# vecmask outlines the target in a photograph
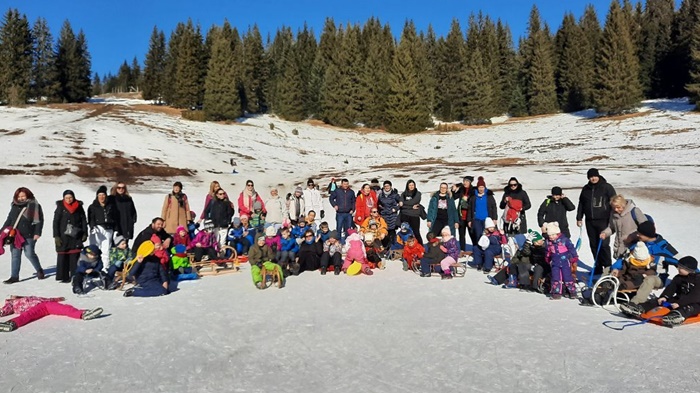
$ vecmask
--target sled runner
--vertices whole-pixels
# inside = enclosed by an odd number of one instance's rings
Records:
[[[450,268],[454,277],[464,277],[466,273],[467,268],[466,267],[466,263],[462,262],[458,262],[452,264]],[[421,262],[417,260],[413,263],[412,268],[413,272],[419,275],[421,274],[421,270],[420,266]],[[440,270],[440,263],[430,264],[430,272],[435,273]],[[438,270],[435,269],[437,266]]]
[[[241,257],[240,259],[234,247],[228,246],[223,246],[219,254],[219,258],[212,260],[203,260],[195,263],[194,254],[188,254],[190,261],[190,265],[199,276],[206,276],[240,272]]]
[[[118,285],[119,290],[123,290],[124,286],[126,283],[129,272],[133,267],[135,263],[138,259],[138,257],[145,257],[149,255],[154,252],[155,248],[154,243],[149,240],[147,240],[140,245],[136,253],[136,257],[130,261],[126,262],[123,267],[122,271],[115,274],[113,286],[110,288],[113,288]]]
[[[262,281],[257,288],[263,290],[268,288],[277,284],[278,288],[283,288],[283,281],[280,276],[279,272],[276,269],[269,271],[263,266],[261,270]]]

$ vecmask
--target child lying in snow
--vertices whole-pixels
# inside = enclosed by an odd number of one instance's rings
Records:
[[[62,297],[54,298],[47,298],[32,296],[25,297],[13,295],[6,299],[4,306],[0,310],[0,317],[14,314],[18,314],[18,316],[6,322],[0,322],[0,332],[10,332],[48,315],[61,315],[76,319],[90,320],[95,318],[102,314],[103,308],[97,308],[90,310],[81,310],[69,305],[59,303],[66,299]]]

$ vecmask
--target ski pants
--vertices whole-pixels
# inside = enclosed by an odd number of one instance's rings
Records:
[[[254,285],[263,281],[263,279],[261,271],[261,267],[256,264],[251,265],[251,272]],[[266,271],[272,271],[276,270],[279,274],[281,280],[284,280],[283,272],[280,266],[270,261],[262,262],[262,265]]]
[[[342,263],[342,255],[340,252],[336,252],[332,255],[327,251],[322,254],[320,262],[322,268],[328,268],[329,265],[332,265],[336,269],[341,269]]]
[[[644,278],[642,283],[638,289],[635,295],[631,300],[631,302],[637,304],[641,304],[647,301],[650,294],[656,289],[660,289],[664,287],[662,280],[657,276],[648,276]]]
[[[481,248],[482,247],[477,246],[473,248],[472,261],[468,263],[471,266],[481,267],[485,272],[489,272],[493,268],[494,262],[494,256],[501,254],[501,249],[500,245],[491,245],[485,250]]]
[[[24,326],[32,322],[40,319],[48,315],[60,315],[69,317],[75,319],[81,319],[83,311],[72,306],[56,302],[43,302],[32,307],[11,320],[16,324],[17,328]]]
[[[112,245],[112,240],[114,233],[114,229],[108,229],[101,225],[95,225],[90,232],[89,240],[90,244],[97,245],[102,253],[102,257],[104,260],[108,260],[110,249]]]
[[[571,269],[571,263],[565,256],[559,255],[554,255],[551,260],[552,278],[552,283],[551,281],[552,288],[551,293],[559,295],[563,294],[563,285],[565,285],[570,294],[577,294],[574,280]]]

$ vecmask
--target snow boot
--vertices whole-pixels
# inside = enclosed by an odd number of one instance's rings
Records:
[[[0,322],[0,332],[9,332],[14,331],[17,327],[14,321],[8,321],[6,322]]]
[[[81,319],[86,320],[90,320],[96,318],[102,314],[103,313],[103,309],[98,307],[98,308],[83,311],[82,316],[81,314]]]
[[[339,266],[334,266],[334,275],[340,275],[340,274],[342,270],[341,266],[337,265]]]
[[[669,327],[673,327],[682,325],[686,318],[682,316],[682,314],[677,310],[673,310],[668,314],[663,317],[662,320],[663,325]]]
[[[129,297],[133,296],[134,290],[134,288],[130,288],[125,291],[124,292],[123,296],[125,297]]]
[[[431,273],[422,273],[421,272],[420,277],[431,277]]]
[[[637,304],[633,303],[629,302],[631,303],[624,303],[619,306],[621,311],[625,314],[632,317],[639,318],[645,311],[643,307]]]
[[[550,300],[560,300],[562,297],[562,295],[560,294],[552,294],[550,298]]]
[[[408,271],[408,262],[404,259],[402,259],[402,265],[403,265],[402,267],[403,271]]]
[[[15,277],[10,277],[10,278],[2,282],[5,284],[11,284],[19,282],[19,278]]]
[[[443,274],[441,278],[441,280],[448,280],[453,278],[452,274]]]
[[[496,280],[494,276],[490,275],[487,276],[487,277],[492,285],[499,285],[498,281]]]
[[[516,275],[510,275],[506,286],[508,288],[517,288],[518,284],[517,285],[517,280],[515,276]]]
[[[361,271],[366,275],[371,276],[369,275],[373,275],[373,274],[372,270],[368,267],[367,267]]]
[[[322,275],[326,275],[327,271],[327,268],[325,267],[321,267],[321,269],[320,274]]]

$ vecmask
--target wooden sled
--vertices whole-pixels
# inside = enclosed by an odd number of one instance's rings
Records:
[[[235,248],[228,246],[223,246],[220,251],[220,255],[226,255],[227,251],[231,253],[228,258],[224,258],[212,260],[203,260],[195,263],[193,254],[189,254],[190,263],[194,273],[195,272],[200,276],[205,276],[218,275],[232,273],[237,273],[241,271],[240,268],[241,258],[239,258]]]
[[[277,284],[278,288],[283,288],[283,282],[277,269],[269,271],[263,266],[260,272],[262,277],[262,281],[257,288],[263,290],[268,288]]]
[[[466,263],[459,262],[451,264],[451,268],[454,277],[464,277],[466,273]],[[418,260],[413,263],[412,268],[413,272],[419,275],[421,274],[421,270],[420,265],[422,263]],[[436,272],[436,267],[440,268],[440,263],[436,263],[434,264],[430,264],[430,270],[431,274]]]
[[[659,306],[641,315],[639,318],[643,320],[648,320],[648,322],[656,325],[665,326],[662,322],[662,317],[666,315],[672,311],[666,307]],[[695,323],[700,322],[700,315],[692,317],[685,320],[681,326]]]

